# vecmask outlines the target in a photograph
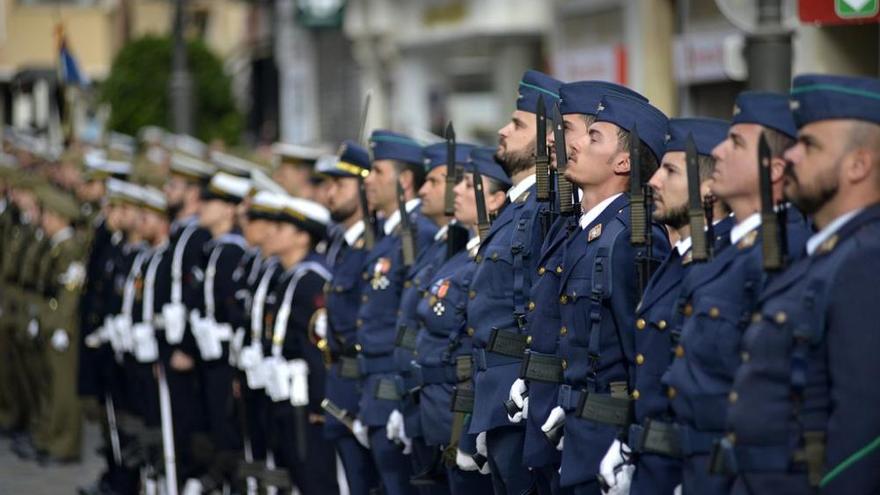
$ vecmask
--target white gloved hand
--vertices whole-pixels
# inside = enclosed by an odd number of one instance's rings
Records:
[[[320,339],[326,339],[327,335],[327,328],[328,324],[326,311],[320,311],[316,313],[313,330],[315,335]]]
[[[29,337],[33,339],[37,337],[39,333],[40,328],[38,320],[35,318],[30,320],[27,327],[27,333]]]
[[[600,471],[599,475],[603,478],[606,484],[610,488],[607,493],[613,495],[628,495],[635,467],[634,465],[628,462],[629,455],[631,451],[628,446],[618,440],[614,440],[600,464]]]
[[[477,453],[485,457],[488,457],[488,454],[486,440],[486,432],[480,432],[476,438],[476,449]]]
[[[66,331],[62,329],[56,329],[53,333],[51,337],[51,344],[54,349],[59,352],[63,352],[67,350],[69,346],[70,342]]]
[[[367,426],[362,423],[359,419],[355,419],[353,423],[352,430],[353,434],[358,442],[365,448],[370,449],[369,435]]]
[[[306,361],[302,359],[295,359],[288,362],[291,376],[291,388],[290,397],[291,405],[295,407],[300,407],[307,406],[309,402],[308,377],[309,371],[308,365]]]
[[[476,463],[473,459],[472,456],[463,452],[459,449],[457,449],[456,456],[456,463],[458,468],[462,471],[471,472],[480,470]]]
[[[186,482],[182,491],[182,495],[202,495],[204,489],[202,484],[200,480],[195,478],[189,478]]]
[[[682,495],[683,491],[682,490],[682,485],[680,484],[676,486],[673,492],[673,495]]]
[[[521,410],[512,416],[508,415],[509,421],[513,423],[519,423],[528,417],[528,408],[529,400],[528,396],[524,397],[522,396],[528,389],[524,379],[518,378],[512,383],[509,393],[509,399],[513,401]]]
[[[546,421],[541,427],[541,429],[545,434],[556,426],[564,421],[566,416],[563,408],[558,406],[552,409]],[[560,451],[563,449],[564,436],[560,437],[560,441],[556,448]]]
[[[402,414],[399,410],[395,409],[390,415],[386,425],[386,436],[389,441],[402,444],[404,455],[409,455],[412,451],[412,440],[406,435],[404,419]]]

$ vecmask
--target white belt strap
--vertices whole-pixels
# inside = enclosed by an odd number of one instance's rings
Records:
[[[313,272],[322,277],[325,281],[330,279],[331,275],[323,266],[315,262],[303,262],[296,266],[290,281],[285,291],[281,305],[276,316],[273,330],[272,347],[271,351],[273,356],[281,356],[281,352],[287,329],[287,325],[291,310],[292,300],[293,295],[300,279],[309,272]]]
[[[177,242],[174,250],[172,264],[172,276],[171,299],[171,303],[182,303],[182,298],[183,258],[188,241],[198,227],[197,223],[193,223],[186,227]]]

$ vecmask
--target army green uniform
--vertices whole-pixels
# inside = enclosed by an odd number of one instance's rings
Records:
[[[80,337],[79,332],[79,299],[85,276],[81,241],[71,226],[54,234],[48,241],[49,246],[48,253],[41,260],[38,288],[42,294],[39,311],[40,339],[46,371],[46,378],[39,427],[40,434],[35,440],[39,448],[55,459],[70,460],[80,457],[82,426],[81,408],[77,391],[77,374]],[[66,216],[79,210],[72,198],[63,193],[52,191],[41,194],[44,209]]]

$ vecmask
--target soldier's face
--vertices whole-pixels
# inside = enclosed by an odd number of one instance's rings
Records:
[[[762,129],[762,125],[747,123],[734,124],[729,130],[727,138],[714,148],[712,154],[716,161],[712,177],[713,181],[712,192],[720,199],[728,201],[732,198],[754,195],[758,193],[757,146]]]
[[[199,221],[200,225],[209,229],[223,222],[230,220],[234,212],[234,206],[229,203],[217,200],[209,200],[200,202],[199,213]]]
[[[105,192],[104,182],[100,181],[94,180],[85,182],[77,186],[76,193],[80,200],[83,201],[93,203],[97,202],[104,196]]]
[[[675,151],[677,152],[667,152],[664,156],[660,166],[654,173],[649,182],[654,194],[654,206],[653,219],[676,229],[683,227],[688,221],[688,185],[685,152]]]
[[[619,163],[628,160],[628,152],[620,151],[618,133],[620,129],[617,125],[605,122],[595,122],[589,126],[587,133],[575,141],[572,145],[565,177],[573,183],[581,187],[586,186],[603,184],[614,175],[615,166],[619,167]]]
[[[250,219],[243,225],[243,234],[247,243],[251,246],[263,248],[269,233],[272,227],[272,223],[263,219],[255,218],[254,219]]]
[[[498,145],[496,153],[496,157],[502,164],[510,176],[527,169],[533,165],[534,161],[536,130],[536,115],[532,113],[518,110],[512,114],[510,122],[498,131]]]
[[[349,218],[357,212],[360,207],[359,202],[359,188],[358,179],[351,177],[340,177],[338,178],[332,178],[327,181],[329,183],[328,200],[328,208],[331,213],[331,217],[334,222],[341,222]]]
[[[314,193],[314,200],[323,206],[330,208],[329,207],[329,198],[331,186],[330,184],[330,180],[326,179],[315,185],[313,189]]]
[[[167,222],[166,218],[152,210],[147,209],[143,209],[138,216],[139,220],[136,227],[137,233],[149,243],[156,243]]]
[[[836,196],[840,188],[842,167],[849,158],[850,139],[846,137],[853,134],[852,122],[839,120],[826,120],[808,124],[799,131],[796,144],[784,152],[786,164],[783,180],[785,196],[805,214],[813,215]]]
[[[135,229],[140,217],[140,209],[133,205],[124,203],[118,207],[120,214],[120,223],[119,228],[126,231],[130,231]]]
[[[163,187],[163,191],[165,195],[169,210],[179,209],[183,205],[188,184],[184,178],[172,175],[166,182]]]
[[[365,180],[367,198],[371,209],[387,212],[393,208],[396,200],[396,187],[397,175],[395,165],[392,160],[375,160],[372,165],[372,171]]]
[[[421,200],[422,213],[429,217],[436,217],[444,214],[445,200],[445,182],[447,174],[447,166],[444,165],[433,168],[427,175],[424,183],[419,191],[419,196]]]
[[[476,205],[473,183],[473,175],[469,173],[463,175],[463,179],[457,183],[454,189],[454,204],[455,218],[462,224],[469,227],[477,224]],[[484,186],[487,185],[484,179]]]

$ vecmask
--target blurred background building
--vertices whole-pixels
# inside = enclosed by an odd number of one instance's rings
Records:
[[[628,84],[669,114],[729,117],[734,96],[765,70],[787,78],[786,68],[774,63],[750,67],[745,51],[755,33],[790,32],[792,42],[791,73],[832,72],[878,76],[880,69],[878,0],[0,0],[0,112],[6,125],[47,129],[53,118],[51,101],[58,96],[59,39],[63,36],[84,77],[97,89],[110,72],[114,56],[127,42],[147,34],[170,35],[176,3],[184,2],[186,12],[185,35],[202,40],[223,62],[224,71],[231,77],[235,104],[244,117],[243,142],[252,145],[280,140],[298,143],[334,143],[356,136],[364,92],[373,94],[368,127],[390,127],[429,140],[451,119],[461,139],[494,142],[494,132],[510,113],[520,75],[528,67],[546,71],[564,80],[601,79]],[[777,29],[765,23],[768,6],[778,9]],[[91,101],[92,113],[101,106]]]

